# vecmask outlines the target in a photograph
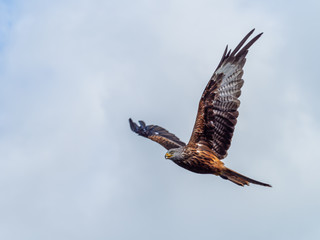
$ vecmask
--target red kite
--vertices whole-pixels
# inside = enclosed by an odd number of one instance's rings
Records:
[[[168,150],[165,156],[166,159],[170,159],[179,166],[196,173],[207,174],[213,174],[221,177],[241,186],[248,185],[251,183],[271,187],[271,185],[246,177],[226,167],[222,161],[227,155],[227,151],[230,146],[238,115],[238,108],[240,104],[239,98],[243,84],[242,76],[247,54],[249,49],[260,37],[262,34],[261,32],[245,45],[244,45],[254,30],[249,32],[232,52],[226,48],[216,70],[207,85],[201,97],[199,104],[197,116],[192,135],[187,145],[174,135],[158,125],[146,125],[143,121],[139,121],[139,126],[130,119],[129,120],[130,126],[132,130],[141,136],[148,138],[160,144]]]

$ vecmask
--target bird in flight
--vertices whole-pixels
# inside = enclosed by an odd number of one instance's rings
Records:
[[[161,127],[156,125],[146,125],[144,121],[139,121],[139,125],[129,119],[131,130],[139,135],[150,139],[158,143],[168,150],[164,158],[169,159],[181,167],[193,172],[203,174],[214,174],[241,186],[254,184],[271,187],[271,185],[252,179],[227,168],[221,160],[227,156],[227,150],[229,149],[235,126],[237,122],[238,110],[240,103],[239,98],[243,84],[243,70],[246,60],[246,56],[250,47],[262,36],[262,32],[253,38],[245,45],[244,45],[255,29],[248,33],[233,51],[229,50],[227,46],[217,67],[206,87],[200,99],[197,116],[191,137],[187,145],[173,134]]]

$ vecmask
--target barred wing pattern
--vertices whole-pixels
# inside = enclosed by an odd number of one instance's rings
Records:
[[[144,121],[138,121],[140,125],[139,127],[130,117],[129,121],[131,130],[138,134],[139,135],[150,139],[158,143],[164,147],[168,150],[173,148],[177,148],[182,147],[186,145],[184,142],[180,141],[180,139],[173,134],[169,132],[165,129],[159,126],[155,125],[146,125]]]
[[[192,135],[188,144],[188,146],[197,147],[207,147],[213,150],[216,155],[220,160],[227,156],[227,150],[229,149],[235,126],[237,122],[237,118],[239,114],[237,110],[240,104],[238,97],[240,96],[243,83],[242,74],[243,76],[243,67],[245,63],[249,47],[262,35],[262,33],[253,38],[248,44],[242,47],[246,41],[254,31],[254,29],[244,37],[244,38],[232,52],[226,48],[219,64],[213,75],[207,85],[204,91],[200,101],[196,120]]]

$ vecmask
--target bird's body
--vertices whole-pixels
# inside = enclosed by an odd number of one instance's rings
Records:
[[[248,185],[252,183],[264,186],[270,186],[269,184],[263,183],[252,179],[238,173],[226,167],[223,162],[216,157],[213,151],[206,146],[201,144],[197,144],[196,148],[190,147],[185,146],[178,149],[171,149],[180,152],[182,158],[175,160],[174,158],[172,161],[181,167],[193,172],[201,174],[213,174],[229,180],[241,186]],[[170,151],[170,149],[166,155],[166,159]],[[170,153],[169,156],[170,159]]]
[[[181,167],[193,172],[203,174],[214,174],[242,186],[252,183],[264,186],[272,187],[268,184],[257,181],[247,177],[227,168],[221,160],[227,156],[227,151],[230,146],[238,115],[238,108],[240,104],[239,97],[241,93],[243,69],[246,60],[246,56],[251,45],[260,37],[262,33],[253,38],[250,42],[243,46],[252,33],[252,29],[238,45],[232,53],[226,49],[218,66],[206,87],[200,99],[196,120],[191,137],[187,145],[173,134],[161,127],[156,125],[145,125],[144,121],[139,121],[140,127],[130,119],[129,120],[131,129],[140,135],[159,143],[168,150],[165,156]]]
[[[183,159],[179,160],[173,160],[176,164],[188,170],[196,173],[205,174],[212,174],[219,175],[219,174],[224,167],[224,166],[223,162],[218,159],[211,150],[206,147],[207,146],[201,146],[201,145],[197,147],[199,148],[187,147],[182,147],[181,151],[182,153]]]

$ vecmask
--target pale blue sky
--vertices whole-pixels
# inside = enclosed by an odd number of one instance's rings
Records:
[[[117,1],[87,0],[33,1],[0,1],[0,239],[26,239],[185,239],[319,239],[320,187],[318,146],[320,142],[319,101],[320,4],[316,1],[241,1],[237,0],[215,1],[142,1]],[[253,185],[243,188],[214,176],[193,174],[164,159],[165,150],[159,145],[137,136],[129,130],[128,117],[165,127],[186,142],[190,137],[200,96],[219,60],[226,44],[232,48],[253,28],[265,34],[249,51],[244,77],[245,82],[242,93],[239,119],[228,158],[224,161],[227,166],[250,177],[273,184],[271,189]]]

